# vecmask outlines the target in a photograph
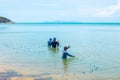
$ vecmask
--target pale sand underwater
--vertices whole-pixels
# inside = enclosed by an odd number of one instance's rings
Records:
[[[120,36],[119,38],[120,32],[120,25],[96,25],[83,25],[79,24],[75,25],[75,24],[70,25],[66,24],[60,25],[57,24],[53,25],[29,24],[16,24],[2,25],[1,23],[0,28],[0,57],[1,55],[0,62],[0,80],[120,80],[120,53]],[[54,50],[50,48],[47,47],[47,42],[50,37],[52,38],[55,37],[59,40],[60,44],[60,46],[58,50]],[[76,56],[76,58],[68,58],[67,62],[61,59],[63,47],[66,45],[70,45],[72,47],[67,51],[71,54]]]

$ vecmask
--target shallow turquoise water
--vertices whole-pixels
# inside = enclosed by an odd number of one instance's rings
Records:
[[[120,75],[120,25],[104,25],[106,24],[100,25],[93,25],[95,24],[90,25],[76,24],[78,25],[72,24],[74,25],[64,24],[14,24],[1,24],[0,27],[0,57],[1,55],[0,62],[0,68],[1,72],[9,70],[11,70],[24,74],[36,74],[34,75],[47,73],[50,74],[65,74],[63,73],[81,74],[85,73],[86,74],[107,75],[113,75],[113,78]],[[58,41],[59,39],[60,45],[60,46],[58,50],[53,50],[47,47],[47,40],[51,37],[56,37]],[[72,47],[67,51],[71,54],[75,55],[77,57],[75,58],[70,58],[69,57],[67,61],[64,61],[61,59],[63,47],[66,45],[70,45]]]

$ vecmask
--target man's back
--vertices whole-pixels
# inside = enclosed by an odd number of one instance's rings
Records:
[[[52,44],[52,48],[56,48],[58,43],[55,41],[53,41]]]

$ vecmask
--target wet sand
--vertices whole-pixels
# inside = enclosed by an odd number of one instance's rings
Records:
[[[117,74],[115,79],[115,75],[106,75],[102,74],[104,75],[100,74],[101,75],[91,74],[84,73],[80,74],[45,74],[41,75],[43,74],[39,75],[24,75],[14,72],[10,71],[12,72],[0,73],[0,80],[111,80],[109,79],[115,80],[119,80],[120,78],[120,76],[119,78]]]
[[[88,75],[52,75],[48,76],[43,76],[34,78],[32,77],[14,77],[9,80],[109,80],[113,77],[109,76],[104,75],[106,76],[102,76]],[[120,77],[118,78],[111,79],[114,80],[119,80],[120,78]]]

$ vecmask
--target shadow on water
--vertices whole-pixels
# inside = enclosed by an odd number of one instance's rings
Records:
[[[44,74],[32,75],[33,74],[29,75],[26,75],[20,74],[17,72],[13,70],[7,70],[9,71],[1,72],[0,73],[0,80],[51,80],[49,77],[45,78],[40,78],[40,76],[48,75],[50,74],[48,74],[44,73],[46,74],[42,73]],[[38,77],[39,77],[39,78],[38,79]]]
[[[12,70],[11,70],[4,72],[0,72],[0,80],[8,80],[13,77],[22,77],[23,75],[16,72]]]

